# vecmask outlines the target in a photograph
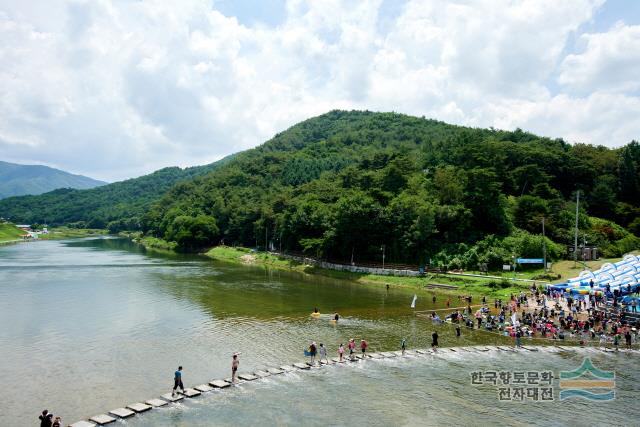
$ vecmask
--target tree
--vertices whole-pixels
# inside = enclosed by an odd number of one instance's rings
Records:
[[[200,215],[193,217],[185,215],[181,215],[174,218],[167,231],[167,240],[176,242],[180,249],[189,251],[199,249],[214,244],[219,232],[215,219],[212,217],[204,215]]]

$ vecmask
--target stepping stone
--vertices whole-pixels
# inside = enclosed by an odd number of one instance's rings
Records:
[[[273,375],[277,375],[282,374],[286,371],[283,370],[278,368],[268,368],[267,371],[268,372]]]
[[[90,421],[94,422],[99,425],[105,425],[116,421],[116,418],[114,418],[108,415],[104,414],[100,414],[90,418]]]
[[[70,427],[96,427],[96,424],[92,422],[86,421],[79,421],[70,425]]]
[[[384,355],[382,356],[389,357],[396,357],[396,354],[392,352],[385,352],[380,354]]]
[[[252,381],[258,379],[258,377],[252,374],[248,374],[244,373],[246,374],[239,374],[237,377],[240,379],[247,381]]]
[[[146,401],[145,402],[145,403],[154,407],[161,407],[167,405],[168,403],[167,401],[160,399],[151,399]]]
[[[538,349],[533,347],[529,347],[521,346],[521,348],[522,348],[529,351],[539,351]]]
[[[397,356],[403,356],[402,351],[400,350],[398,351],[393,351],[393,353]]]
[[[413,356],[417,355],[416,351],[412,350],[406,350],[404,355]]]
[[[482,352],[486,352],[490,351],[490,348],[486,347],[478,347],[477,350]]]
[[[132,410],[137,413],[141,413],[152,409],[152,406],[142,403],[132,403],[134,404],[127,405],[127,408]]]
[[[266,378],[270,376],[271,376],[271,374],[265,371],[259,370],[254,373],[257,377],[262,378]]]
[[[343,363],[345,362],[344,358],[341,362],[340,359],[337,357],[333,358],[332,357],[332,361],[336,363]]]
[[[355,355],[355,358],[359,360],[365,359],[363,358],[366,356],[361,355]]]
[[[192,388],[187,388],[182,393],[185,397],[190,398],[195,397],[201,395],[201,392]]]
[[[305,363],[303,363],[297,362],[299,363],[294,363],[293,366],[297,368],[302,370],[306,370],[310,369],[310,366]]]
[[[487,346],[486,348],[490,351],[496,351],[499,349],[495,346]]]
[[[132,416],[136,413],[129,409],[125,408],[117,408],[108,412],[110,413],[108,414],[114,415],[121,418],[127,418]]]
[[[203,392],[208,392],[213,390],[213,387],[207,384],[202,384],[195,387],[194,388],[199,391],[205,393]]]
[[[513,352],[514,350],[510,348],[500,346],[496,346],[497,349],[503,351]]]
[[[430,350],[422,349],[418,349],[414,351],[418,354],[424,354],[422,355],[430,354]]]
[[[230,386],[231,385],[229,382],[221,380],[213,380],[209,382],[210,385],[216,388],[226,388]]]
[[[172,393],[167,393],[160,396],[168,402],[176,402],[181,400],[184,399],[184,396],[180,394],[176,393],[175,395],[172,395]]]
[[[380,359],[384,357],[382,356],[378,353],[372,353],[368,356],[373,359]]]
[[[324,360],[319,363],[322,365],[331,365],[335,363],[336,362],[334,362],[330,360],[326,361],[328,360]]]
[[[291,372],[296,370],[291,366],[285,365],[284,365],[279,368],[281,369],[285,372]]]

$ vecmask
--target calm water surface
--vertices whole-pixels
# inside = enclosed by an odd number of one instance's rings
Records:
[[[413,314],[409,306],[414,291],[372,287],[326,278],[218,263],[201,257],[150,254],[124,240],[99,238],[70,241],[46,241],[0,247],[0,351],[3,386],[0,390],[0,426],[33,425],[38,413],[45,407],[70,422],[171,391],[173,372],[179,363],[184,366],[184,384],[190,386],[229,376],[230,353],[241,350],[241,372],[298,361],[310,340],[326,343],[332,355],[338,344],[352,338],[367,338],[373,351],[396,349],[404,336],[411,347],[426,346],[435,326]],[[217,393],[126,421],[132,425],[276,425],[300,423],[338,425],[366,422],[377,425],[441,424],[453,421],[469,422],[494,411],[506,423],[541,421],[541,413],[548,417],[548,404],[496,406],[495,393],[469,387],[469,370],[502,363],[505,369],[527,363],[546,368],[549,363],[573,367],[578,362],[566,356],[531,353],[525,360],[522,354],[503,356],[485,354],[375,362],[283,376],[240,386],[229,392]],[[617,355],[598,354],[606,368],[621,366],[634,381],[624,382],[617,404],[637,396],[639,375],[634,363]],[[467,331],[458,340],[447,325],[438,327],[442,344],[504,343],[503,338]],[[430,293],[420,293],[416,310],[442,307],[444,298],[432,303]],[[620,424],[637,424],[638,411],[620,411]],[[586,421],[595,405],[575,406]],[[324,315],[320,320],[308,316],[316,305]],[[328,321],[336,310],[343,318],[337,325]],[[571,406],[563,406],[568,412],[556,422],[568,423]]]

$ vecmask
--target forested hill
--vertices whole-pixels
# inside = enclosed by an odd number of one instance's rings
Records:
[[[176,167],[165,168],[148,175],[106,185],[88,190],[60,189],[36,196],[11,197],[0,201],[0,217],[8,218],[17,223],[43,223],[51,225],[60,225],[64,224],[78,227],[107,228],[114,232],[123,230],[140,228],[140,218],[149,208],[151,204],[161,198],[173,185],[182,180],[190,179],[208,173],[231,159],[231,156],[211,164],[183,169]]]
[[[551,259],[561,256],[567,243],[572,243],[576,190],[581,190],[580,218],[581,239],[600,246],[608,255],[618,255],[639,245],[640,224],[639,179],[640,145],[634,141],[619,150],[581,144],[571,145],[560,139],[543,138],[523,131],[505,131],[459,127],[432,120],[391,113],[333,111],[294,126],[259,147],[237,155],[231,162],[206,175],[178,184],[144,216],[142,227],[147,234],[174,241],[187,251],[223,243],[264,247],[266,240],[275,246],[334,259],[379,260],[383,244],[388,261],[445,263],[475,268],[480,261],[495,267],[515,256],[542,256],[541,221],[545,217],[547,236],[554,240],[547,245]]]
[[[96,187],[107,183],[80,175],[71,174],[71,173],[41,165],[28,165],[16,164],[0,161],[0,199],[13,196],[26,195],[36,195],[56,189],[61,188],[67,188],[86,189]]]

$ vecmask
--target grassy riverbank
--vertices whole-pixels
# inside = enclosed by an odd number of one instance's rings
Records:
[[[39,239],[46,240],[54,240],[74,238],[78,238],[95,236],[106,235],[108,231],[101,229],[80,229],[65,227],[57,227],[50,229],[48,234],[43,234],[39,235]]]
[[[251,265],[261,265],[267,267],[318,275],[357,282],[372,285],[416,288],[423,289],[431,284],[456,286],[456,289],[434,288],[427,288],[435,292],[454,295],[464,294],[483,295],[490,297],[507,297],[512,293],[517,293],[532,286],[527,282],[517,282],[478,277],[472,277],[447,274],[430,274],[420,277],[387,276],[339,271],[325,269],[281,258],[274,255],[261,252],[256,252],[246,248],[236,248],[220,246],[207,251],[205,255],[213,259],[230,262],[241,263]]]
[[[12,242],[13,241],[18,241],[22,239],[22,235],[26,233],[18,228],[13,224],[9,223],[0,223],[0,243]]]

